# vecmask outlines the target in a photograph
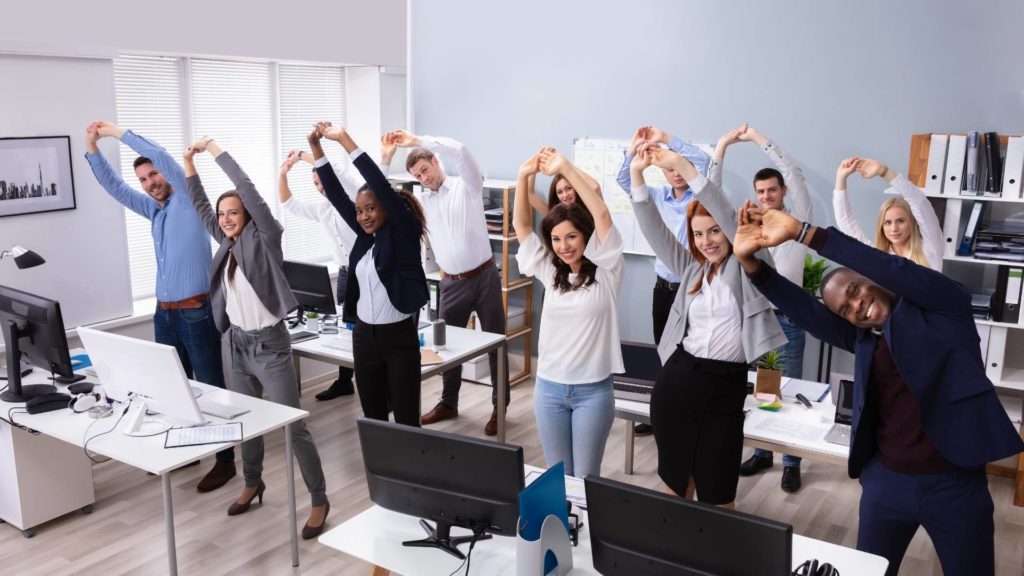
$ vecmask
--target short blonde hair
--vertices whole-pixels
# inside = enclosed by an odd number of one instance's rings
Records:
[[[930,265],[923,251],[923,240],[918,223],[908,202],[902,197],[892,197],[885,201],[880,208],[878,218],[876,230],[875,247],[886,252],[894,252],[892,242],[885,236],[884,229],[885,215],[890,208],[898,208],[904,211],[911,229],[909,251],[907,258],[920,265],[928,267]]]

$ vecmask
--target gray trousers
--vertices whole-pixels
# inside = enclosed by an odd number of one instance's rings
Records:
[[[227,386],[231,391],[262,399],[265,391],[270,401],[299,409],[297,381],[292,358],[289,334],[283,321],[273,326],[250,332],[231,324],[223,339],[229,371]],[[304,421],[300,421],[288,425],[292,435],[293,451],[314,506],[327,504],[324,474],[317,449]],[[246,487],[257,487],[260,481],[263,467],[264,443],[262,436],[242,442],[241,449]]]
[[[440,315],[448,326],[465,327],[472,312],[476,312],[483,331],[505,335],[506,323],[503,309],[500,279],[496,268],[492,266],[473,278],[462,280],[454,280],[447,276],[443,278],[440,284],[441,298]],[[451,408],[457,408],[462,380],[462,369],[461,365],[443,373],[443,387],[440,401]],[[497,350],[489,353],[490,376],[492,387],[492,404],[497,407],[497,366]],[[505,377],[507,383],[508,373],[507,348],[506,348],[505,369]],[[510,396],[506,394],[506,407]]]

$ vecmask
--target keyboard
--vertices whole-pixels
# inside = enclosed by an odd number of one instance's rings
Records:
[[[212,401],[204,397],[196,398],[197,404],[201,412],[205,414],[226,419],[233,419],[238,416],[249,412],[250,410],[236,406]]]
[[[839,423],[833,425],[825,437],[824,440],[831,443],[840,445],[849,446],[850,442],[851,426],[846,424],[837,424]]]
[[[306,331],[297,331],[290,333],[290,341],[293,343],[300,342],[319,337],[318,333]]]

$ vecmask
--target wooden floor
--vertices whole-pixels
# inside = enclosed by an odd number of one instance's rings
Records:
[[[97,505],[90,516],[73,513],[37,528],[35,537],[27,540],[12,526],[0,525],[0,573],[25,576],[78,574],[131,575],[166,574],[163,510],[159,479],[116,461],[94,466]],[[264,504],[239,517],[228,517],[225,510],[243,486],[240,474],[225,487],[206,495],[195,492],[195,486],[212,462],[172,473],[179,570],[180,574],[311,575],[367,576],[369,565],[311,541],[300,541],[301,567],[290,567],[283,459],[283,434],[279,432],[268,437],[264,477],[267,487]],[[791,496],[780,489],[781,464],[777,458],[775,467],[760,476],[739,479],[738,509],[793,524],[795,532],[852,547],[856,542],[859,484],[848,478],[844,467],[805,461],[803,467],[804,489]],[[360,412],[357,398],[347,397],[324,403],[313,399],[320,386],[305,390],[301,405],[312,413],[308,421],[323,459],[332,511],[328,523],[334,526],[370,506],[354,422]],[[1012,508],[1012,485],[1010,479],[990,477],[990,487],[996,503],[996,539],[997,575],[1024,575],[1024,508]],[[605,476],[657,489],[663,487],[655,473],[656,451],[652,437],[638,438],[635,475],[623,475],[623,421],[615,421],[602,469]],[[545,465],[532,411],[532,383],[516,386],[509,412],[509,442],[523,446],[527,464]],[[463,388],[460,418],[435,426],[444,431],[483,437],[483,425],[490,413],[489,388],[467,383]],[[930,539],[921,530],[916,536],[901,569],[900,575],[941,575]],[[439,377],[424,383],[424,408],[432,407],[441,390]],[[309,501],[296,467],[300,525],[308,514]]]

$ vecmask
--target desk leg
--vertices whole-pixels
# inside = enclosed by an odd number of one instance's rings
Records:
[[[301,366],[301,357],[297,354],[293,354],[293,363],[296,376],[296,379],[298,394],[300,398],[302,394],[302,390],[301,383],[302,382],[300,366]]]
[[[624,473],[628,475],[633,475],[634,453],[634,439],[635,434],[634,429],[634,422],[625,418],[625,454]]]
[[[175,537],[170,479],[170,472],[165,472],[161,477],[165,518],[165,530],[167,546],[168,572],[169,576],[177,576],[176,548]]]
[[[497,442],[505,443],[506,433],[506,428],[505,414],[507,407],[507,397],[509,390],[508,373],[506,369],[507,357],[507,343],[503,343],[497,350],[498,353],[497,364],[498,377],[497,382],[498,387],[497,400]]]
[[[286,460],[285,467],[287,482],[287,492],[289,511],[289,531],[291,542],[292,563],[293,567],[299,566],[299,557],[297,527],[297,520],[293,455],[292,434],[289,426],[285,425],[285,456]]]
[[[389,576],[392,574],[389,570],[382,568],[378,566],[373,566],[370,576]]]

